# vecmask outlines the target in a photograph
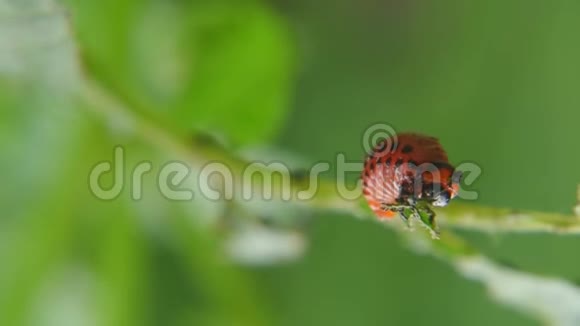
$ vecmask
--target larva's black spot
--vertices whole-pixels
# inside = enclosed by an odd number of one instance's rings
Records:
[[[371,164],[369,165],[371,170],[374,170],[376,166],[376,162],[377,161],[373,160],[369,163]]]
[[[403,164],[403,160],[404,159],[400,158],[395,162],[395,166],[398,167],[402,165]]]
[[[413,151],[413,147],[410,145],[409,144],[405,145],[402,149],[402,153],[404,154],[407,154]]]
[[[389,166],[391,163],[391,158],[389,157],[384,157],[383,160],[383,164],[387,166]]]

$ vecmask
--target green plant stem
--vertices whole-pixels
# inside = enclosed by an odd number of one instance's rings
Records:
[[[503,232],[515,232],[526,233],[537,232],[580,234],[580,217],[551,213],[521,212],[508,209],[492,208],[466,203],[454,202],[449,207],[435,210],[441,230],[440,239],[434,241],[426,230],[418,230],[410,233],[403,222],[396,219],[382,222],[387,226],[395,229],[408,246],[418,252],[435,256],[450,264],[463,277],[475,280],[483,284],[497,301],[515,308],[551,324],[566,325],[576,325],[580,318],[580,290],[571,283],[561,280],[544,278],[523,272],[514,271],[493,262],[482,255],[461,237],[454,233],[454,230],[463,229],[498,233]],[[137,136],[174,159],[190,163],[192,170],[201,169],[206,162],[220,162],[229,167],[236,176],[235,182],[242,182],[240,176],[247,162],[235,157],[215,143],[191,142],[181,140],[136,114],[98,84],[86,78],[81,87],[83,99],[89,103],[89,107],[104,120],[122,119]],[[322,210],[330,210],[365,218],[376,219],[363,198],[352,200],[346,200],[338,194],[336,183],[330,180],[321,180],[318,190],[311,200],[302,201],[298,200],[293,201],[295,205],[307,208],[311,211]],[[293,194],[303,189],[307,183],[303,180],[294,180],[289,185]],[[550,299],[561,296],[568,298],[567,304],[562,305]],[[279,188],[283,185],[274,179],[273,189]],[[516,286],[506,287],[506,282]]]
[[[219,162],[227,166],[235,173],[241,173],[247,163],[232,155],[217,144],[206,144],[178,139],[159,127],[135,114],[120,101],[92,80],[86,78],[82,88],[82,96],[89,103],[91,108],[105,120],[121,120],[139,136],[156,148],[175,158],[191,164],[193,170],[199,169],[205,164],[212,161]],[[464,229],[491,232],[540,232],[580,234],[580,217],[567,215],[486,207],[468,203],[454,202],[447,207],[436,209],[438,223],[444,229]],[[317,191],[312,199],[303,201],[296,200],[295,204],[313,209],[330,210],[351,214],[364,218],[374,218],[362,197],[356,200],[346,200],[339,195],[336,185],[332,180],[325,179],[320,181]],[[305,181],[298,181],[289,183],[291,193],[295,194],[304,188]],[[273,190],[280,189],[282,185],[276,177],[273,181]],[[242,181],[237,174],[235,182]],[[272,171],[266,170],[262,173],[271,173]]]

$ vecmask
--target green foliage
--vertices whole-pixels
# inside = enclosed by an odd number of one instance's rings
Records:
[[[209,131],[222,135],[235,144],[256,144],[272,138],[280,127],[286,112],[290,88],[293,54],[291,37],[287,27],[271,9],[259,2],[245,2],[227,1],[194,3],[153,1],[147,2],[132,0],[108,1],[71,1],[75,27],[89,71],[136,108],[163,121],[171,128],[184,135],[195,130]]]
[[[102,160],[111,160],[113,145],[123,144],[134,166],[142,159],[153,161],[157,169],[172,158],[134,137],[131,123],[120,114],[111,120],[91,112],[111,109],[110,103],[90,103],[80,96],[88,80],[96,80],[137,113],[163,127],[171,134],[191,136],[196,129],[210,129],[237,144],[253,144],[266,141],[275,134],[285,113],[291,70],[292,46],[284,22],[265,4],[224,2],[220,5],[130,1],[68,1],[63,9],[49,1],[30,1],[26,7],[16,0],[0,0],[0,35],[6,48],[0,59],[2,72],[1,133],[3,181],[11,185],[2,189],[2,206],[0,259],[5,262],[0,273],[0,325],[51,324],[140,325],[148,324],[267,325],[267,313],[245,272],[224,263],[222,243],[213,230],[191,217],[195,208],[161,199],[152,183],[145,191],[149,196],[145,202],[133,202],[126,191],[114,202],[104,202],[92,196],[87,183],[90,169]],[[196,210],[205,219],[221,211]],[[101,182],[106,186],[113,182],[107,175]],[[129,178],[126,174],[124,190],[129,191]],[[67,311],[72,303],[77,308],[74,313]]]
[[[311,215],[317,217],[307,233],[313,244],[303,259],[292,265],[249,269],[232,264],[223,251],[233,226],[244,219],[246,207],[197,199],[182,204],[160,197],[154,181],[163,163],[188,156],[229,160],[237,169],[240,161],[219,147],[186,143],[196,131],[210,132],[240,148],[276,143],[316,161],[335,161],[336,152],[345,152],[350,160],[361,159],[360,139],[364,129],[375,122],[387,122],[402,130],[417,130],[440,137],[453,161],[473,160],[482,166],[485,174],[475,186],[481,192],[480,203],[512,208],[505,210],[459,205],[449,208],[441,240],[432,246],[443,258],[468,257],[483,252],[496,259],[541,274],[573,280],[580,278],[574,256],[578,238],[548,235],[488,236],[461,231],[457,237],[445,228],[460,227],[468,210],[479,217],[477,226],[514,226],[507,217],[522,217],[514,208],[566,212],[574,203],[574,189],[580,177],[577,152],[580,74],[577,12],[580,5],[568,0],[540,1],[435,2],[317,1],[279,2],[279,7],[267,1],[64,0],[59,4],[49,0],[0,0],[0,169],[4,186],[0,190],[0,325],[373,325],[377,324],[526,325],[534,322],[491,301],[483,288],[473,285],[440,260],[410,254],[393,232],[347,217],[314,213],[314,208],[350,209],[352,203],[337,202],[329,182],[297,220],[304,224]],[[99,201],[88,189],[88,173],[99,162],[111,159],[115,145],[122,145],[127,153],[125,189],[115,201]],[[578,224],[568,216],[534,214],[532,218],[520,218],[517,225],[568,230]],[[129,168],[146,159],[155,167],[146,176],[143,201],[130,199]],[[290,205],[273,204],[252,219],[294,218]],[[295,65],[297,44],[301,46],[301,70]],[[111,176],[105,176],[102,185],[111,185]],[[286,112],[295,97],[294,111]]]

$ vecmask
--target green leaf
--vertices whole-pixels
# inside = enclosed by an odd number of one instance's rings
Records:
[[[286,28],[279,18],[261,4],[229,6],[226,10],[219,6],[211,6],[195,14],[194,19],[200,22],[194,26],[194,72],[191,76],[189,86],[175,113],[175,117],[185,125],[208,130],[219,130],[238,143],[251,143],[268,139],[274,135],[280,126],[285,114],[288,97],[292,65],[292,50],[290,37]]]
[[[133,0],[107,0],[96,2],[68,0],[73,10],[73,18],[82,49],[83,56],[91,73],[132,107],[178,133],[184,135],[200,130],[221,134],[236,144],[266,142],[276,135],[283,121],[289,96],[293,60],[290,34],[282,19],[261,2],[238,3],[234,1],[222,1],[214,3],[185,3],[161,1],[145,2]]]
[[[87,322],[117,325],[144,324],[147,315],[159,315],[162,321],[168,319],[167,312],[153,305],[148,310],[143,306],[151,301],[146,281],[159,281],[146,265],[148,237],[142,227],[145,213],[135,210],[125,201],[108,203],[91,196],[87,182],[89,171],[99,161],[108,160],[114,144],[123,143],[131,155],[136,151],[130,135],[116,132],[123,118],[121,113],[103,121],[94,119],[99,115],[89,115],[86,110],[110,110],[109,106],[101,108],[98,103],[80,103],[76,100],[77,92],[91,86],[92,72],[112,90],[124,90],[113,85],[127,85],[127,90],[139,90],[129,77],[135,78],[128,63],[133,56],[128,49],[127,38],[118,30],[129,26],[135,8],[117,1],[91,7],[91,3],[82,1],[89,27],[78,35],[89,44],[86,51],[77,47],[70,30],[65,10],[51,1],[0,0],[0,105],[0,144],[3,158],[0,162],[3,181],[10,187],[1,187],[0,205],[3,209],[0,219],[0,259],[4,266],[0,271],[0,325],[21,325],[39,318],[34,312],[52,309],[40,297],[56,298],[56,294],[47,285],[58,271],[69,265],[89,266],[89,274],[98,280],[96,291],[88,294],[89,300],[97,302],[98,318]],[[219,322],[227,320],[228,324],[253,325],[263,324],[262,309],[254,299],[246,302],[236,296],[251,291],[251,286],[235,269],[219,264],[220,248],[198,255],[195,246],[189,246],[189,242],[212,241],[213,234],[188,234],[181,248],[173,248],[197,270],[187,278],[211,281],[203,284],[203,293],[211,303],[211,308],[201,307],[194,317]],[[83,76],[77,58],[77,50],[88,54],[88,73]],[[155,198],[163,204],[148,198],[147,207],[157,209],[165,219],[167,213],[161,208],[168,200]],[[169,292],[172,300],[185,302],[196,293]],[[157,156],[148,144],[142,149],[144,158],[150,160]],[[182,314],[190,313],[191,307],[184,304]],[[124,48],[126,57],[119,61],[117,56]],[[152,266],[163,262],[155,256]],[[174,277],[178,270],[160,277]],[[107,13],[119,15],[112,18]],[[98,43],[104,39],[111,42]]]

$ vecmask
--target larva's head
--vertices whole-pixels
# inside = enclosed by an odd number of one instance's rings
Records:
[[[460,171],[456,171],[449,163],[435,163],[436,169],[424,172],[422,178],[423,183],[422,188],[422,199],[429,202],[434,206],[441,207],[448,205],[449,201],[458,195],[462,173]]]
[[[462,175],[460,171],[454,171],[449,179],[445,180],[442,180],[441,186],[438,192],[434,193],[433,197],[432,206],[442,207],[448,205],[449,201],[457,196],[459,192],[461,175]]]

